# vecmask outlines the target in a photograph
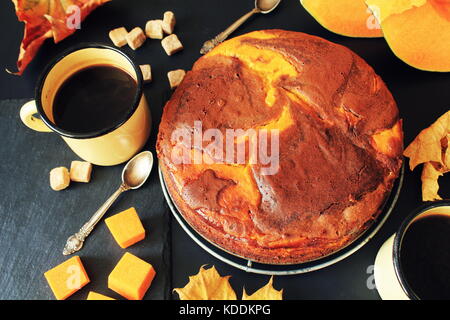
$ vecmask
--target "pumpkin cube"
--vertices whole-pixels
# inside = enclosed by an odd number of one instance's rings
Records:
[[[121,248],[126,248],[132,245],[145,238],[145,230],[134,207],[131,208],[126,210],[112,216],[104,220],[113,236],[116,241]]]
[[[92,170],[92,164],[88,162],[82,161],[72,161],[71,164],[70,173],[70,177],[71,181],[88,183],[90,181]]]
[[[116,300],[112,298],[104,295],[102,294],[97,293],[93,291],[90,291],[88,295],[86,300]]]
[[[154,278],[156,273],[152,265],[130,253],[126,252],[110,274],[108,278],[108,288],[116,292],[129,300],[141,300],[144,296],[151,284]]]
[[[50,172],[50,185],[53,190],[58,191],[62,190],[66,188],[70,185],[70,175],[68,169],[64,167],[59,167],[52,169]]]
[[[87,284],[90,281],[79,256],[74,256],[57,266],[51,269],[44,273],[44,275],[47,281],[57,300],[63,300],[67,298]]]

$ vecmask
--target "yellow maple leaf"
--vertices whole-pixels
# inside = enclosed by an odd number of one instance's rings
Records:
[[[450,136],[450,111],[448,111],[429,127],[421,131],[419,134],[404,152],[405,156],[410,158],[410,167],[412,171],[417,165],[424,164],[421,177],[422,183],[422,201],[429,201],[442,200],[438,193],[439,189],[438,178],[444,174],[450,171],[450,150],[449,146]]]
[[[439,189],[438,178],[444,174],[440,170],[436,168],[436,164],[432,162],[428,162],[424,164],[424,165],[421,177],[422,183],[422,197],[423,201],[428,201],[443,200],[438,194]]]
[[[405,149],[404,154],[405,156],[410,158],[410,167],[413,171],[415,167],[420,164],[432,161],[437,162],[444,166],[443,145],[446,140],[447,140],[450,133],[450,111],[448,111],[443,115],[434,123],[429,127],[421,131],[411,144]]]
[[[449,148],[450,142],[450,133],[449,133],[446,138],[442,140],[442,146],[445,151],[443,155],[443,162],[445,168],[450,169],[450,146]]]
[[[247,295],[247,294],[244,287],[243,291],[242,300],[282,300],[283,289],[279,290],[279,291],[274,289],[273,286],[273,276],[272,276],[267,284],[255,292],[251,295]]]
[[[178,293],[180,300],[235,300],[237,299],[236,295],[229,282],[230,276],[221,277],[214,266],[208,269],[206,269],[201,265],[198,275],[190,276],[188,284],[183,288],[175,288],[174,291]]]

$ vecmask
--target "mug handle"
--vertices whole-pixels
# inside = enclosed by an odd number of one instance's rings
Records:
[[[20,117],[23,123],[29,128],[36,131],[41,132],[52,132],[52,130],[39,118],[34,115],[38,113],[37,112],[36,104],[34,100],[33,100],[26,103],[21,107],[20,112]]]

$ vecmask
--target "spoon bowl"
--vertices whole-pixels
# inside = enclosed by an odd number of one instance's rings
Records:
[[[266,14],[271,12],[280,4],[281,0],[255,0],[255,7],[249,12],[240,18],[235,22],[231,25],[224,31],[219,34],[214,38],[205,42],[202,47],[200,51],[201,54],[205,54],[212,50],[216,46],[225,40],[239,27],[253,15],[259,13]]]
[[[151,172],[153,165],[153,157],[152,153],[148,151],[145,151],[140,153],[134,157],[127,163],[122,172],[122,179],[123,183],[131,189],[136,189],[141,187],[145,182],[149,176]]]
[[[257,8],[262,14],[266,14],[271,12],[280,4],[281,0],[255,0],[255,8]]]

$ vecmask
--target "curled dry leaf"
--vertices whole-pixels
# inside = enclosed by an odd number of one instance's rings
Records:
[[[424,165],[421,177],[422,183],[422,197],[423,201],[431,201],[442,200],[438,193],[439,189],[438,178],[444,174],[439,168],[439,164],[432,162],[428,162],[424,164]]]
[[[21,75],[27,66],[35,56],[38,50],[46,39],[53,37],[55,44],[64,39],[76,31],[78,27],[76,23],[84,20],[94,9],[111,0],[12,0],[15,6],[16,13],[19,20],[25,22],[24,36],[21,45],[17,65],[17,70],[16,75]]]
[[[445,151],[444,153],[443,151],[443,161],[444,167],[445,167],[450,170],[450,150],[449,146],[450,142],[450,133],[448,133],[446,138],[441,140],[442,146]]]
[[[411,144],[405,150],[404,155],[410,158],[410,167],[412,171],[417,165],[424,164],[421,178],[422,182],[422,197],[423,201],[427,201],[442,200],[438,193],[439,187],[438,182],[438,178],[444,174],[450,171],[450,150],[449,146],[450,136],[450,111],[448,111],[428,128],[421,131]]]
[[[417,165],[431,161],[433,161],[444,165],[443,146],[446,142],[450,133],[450,110],[429,127],[421,131],[411,144],[405,149],[404,154],[405,156],[410,158],[410,169],[413,170]],[[445,150],[444,155],[449,152]]]
[[[235,300],[237,299],[236,295],[229,282],[230,276],[221,277],[214,266],[206,270],[203,266],[201,266],[198,275],[190,276],[188,284],[183,288],[175,288],[174,291],[177,292],[181,300]]]
[[[273,276],[272,276],[269,281],[266,285],[255,292],[251,295],[247,295],[247,294],[244,287],[243,291],[242,300],[282,300],[283,289],[282,291],[282,289],[278,291],[273,288]]]

